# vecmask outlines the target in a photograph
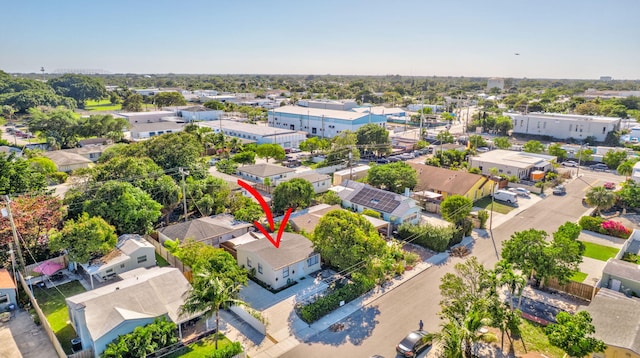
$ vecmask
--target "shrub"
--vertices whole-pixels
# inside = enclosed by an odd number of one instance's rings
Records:
[[[478,213],[478,219],[480,222],[480,227],[481,229],[485,229],[486,227],[486,223],[489,217],[489,214],[487,210],[480,210]]]
[[[221,348],[215,351],[210,355],[207,356],[207,358],[231,358],[243,352],[242,347],[240,343],[238,342],[234,342]]]
[[[51,175],[51,178],[54,180],[59,184],[65,183],[68,178],[68,174],[64,172],[56,172]]]
[[[631,233],[631,230],[625,227],[622,223],[612,220],[608,220],[601,223],[601,227],[605,230],[608,235],[625,239],[628,239]]]
[[[473,223],[468,219],[466,218],[456,223],[453,233],[453,237],[449,243],[449,247],[460,243],[463,238],[470,235],[473,228]]]
[[[629,252],[625,252],[623,255],[622,260],[629,262],[636,263],[637,263],[638,259],[638,255]]]
[[[379,219],[381,219],[381,214],[378,212],[371,209],[364,209],[362,213],[363,215],[367,215],[367,216]]]
[[[409,240],[418,245],[432,250],[438,252],[442,252],[446,250],[449,245],[454,233],[452,226],[447,226],[445,227],[428,224],[414,225],[415,224],[404,223],[398,227],[398,235],[401,240]]]
[[[601,233],[601,225],[604,220],[602,218],[598,217],[586,216],[582,216],[579,221],[579,225],[585,230],[587,230],[596,232]]]

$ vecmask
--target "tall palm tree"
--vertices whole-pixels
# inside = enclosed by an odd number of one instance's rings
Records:
[[[512,264],[503,260],[496,264],[496,272],[499,276],[498,281],[499,286],[506,286],[509,291],[510,296],[509,299],[509,305],[512,310],[514,309],[513,299],[516,295],[520,296],[518,306],[519,306],[522,297],[522,293],[527,284],[526,277],[520,274],[515,271]]]
[[[631,159],[623,162],[619,165],[616,169],[619,175],[624,175],[626,180],[628,180],[631,175],[633,171],[633,167],[636,161]]]
[[[216,320],[216,328],[219,332],[219,311],[234,305],[238,305],[247,306],[248,304],[241,300],[237,299],[237,295],[242,285],[228,284],[217,276],[216,273],[208,269],[204,269],[195,276],[192,289],[188,291],[185,302],[180,308],[180,315],[184,315],[198,313],[202,313],[207,320],[215,314]],[[218,349],[218,332],[216,332],[215,341],[215,348]]]
[[[600,214],[601,210],[607,209],[612,207],[615,203],[616,198],[615,193],[601,186],[597,187],[594,187],[587,192],[586,196],[586,200],[587,204],[591,206],[596,207],[597,213]]]

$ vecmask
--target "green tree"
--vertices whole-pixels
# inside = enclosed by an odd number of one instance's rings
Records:
[[[243,151],[232,156],[231,160],[237,163],[242,164],[255,164],[255,159],[256,153],[251,151]]]
[[[484,298],[490,294],[494,286],[492,281],[491,272],[482,265],[474,255],[464,262],[458,263],[454,266],[454,273],[446,273],[441,279],[440,289],[441,295],[440,305],[442,308],[442,315],[461,324],[472,311],[484,308]]]
[[[500,149],[509,149],[511,146],[511,144],[508,137],[497,137],[493,139],[493,141],[495,146]]]
[[[622,184],[622,188],[617,193],[624,206],[627,208],[636,208],[640,207],[640,184],[632,180],[628,180]]]
[[[442,143],[453,143],[455,140],[452,134],[447,130],[439,132],[436,136],[436,140],[440,141]]]
[[[98,188],[95,194],[86,199],[83,206],[85,211],[91,216],[100,216],[116,228],[116,231],[120,234],[125,234],[134,233],[145,234],[150,232],[154,224],[161,214],[160,210],[162,206],[151,198],[149,194],[127,182],[108,181]]]
[[[554,143],[549,145],[547,150],[549,154],[549,155],[556,156],[559,162],[560,162],[567,158],[567,152],[566,150],[562,148],[561,144],[557,143]]]
[[[598,214],[603,210],[611,208],[615,203],[616,198],[615,193],[601,186],[590,188],[590,190],[586,194],[586,201],[588,205],[595,207]]]
[[[122,108],[124,111],[135,112],[141,112],[143,109],[143,99],[141,95],[139,94],[130,94],[123,100],[122,104]]]
[[[327,139],[316,137],[312,137],[300,143],[299,148],[303,151],[309,151],[312,155],[317,151],[322,151],[326,150],[330,148],[330,143]]]
[[[341,204],[342,200],[339,195],[335,192],[330,190],[321,195],[318,200],[322,203],[330,205],[336,205]]]
[[[498,134],[503,135],[508,135],[508,132],[513,129],[513,122],[511,118],[507,116],[498,116],[494,125],[494,129]]]
[[[186,265],[192,268],[195,272],[208,271],[214,274],[227,285],[233,285],[235,284],[246,285],[248,281],[247,271],[243,268],[238,266],[236,259],[224,249],[214,247],[201,242],[196,242],[188,238],[183,244],[177,241],[168,241],[165,245],[173,255],[177,257]]]
[[[617,166],[619,167],[615,168],[619,175],[622,175],[625,176],[627,180],[631,175],[633,171],[633,168],[637,160],[633,159],[628,159]]]
[[[46,113],[36,108],[28,110],[31,117],[29,124],[29,130],[34,133],[41,132],[43,136],[54,138],[57,143],[63,148],[71,148],[75,147],[79,138],[80,129],[79,120],[79,116],[71,110],[62,108],[54,109]]]
[[[115,233],[115,228],[99,216],[89,217],[88,213],[84,213],[76,220],[70,219],[65,222],[61,231],[53,230],[49,233],[51,251],[66,250],[69,256],[70,260],[83,264],[88,262],[92,255],[102,255],[106,254],[115,248],[117,241],[117,236]]]
[[[229,209],[229,212],[233,215],[235,219],[251,223],[258,220],[265,215],[263,210],[261,206],[253,200],[240,194],[236,194],[232,196]]]
[[[463,196],[459,195],[451,195],[442,201],[441,206],[441,213],[443,218],[448,221],[452,223],[457,223],[468,217],[471,211],[473,206],[473,202],[469,199]]]
[[[218,101],[215,101],[211,100],[213,101],[208,101],[203,104],[206,107],[210,109],[217,110],[225,110],[225,105],[222,103]]]
[[[600,110],[599,105],[593,102],[588,102],[579,104],[575,107],[575,111],[577,114],[584,115],[596,115],[598,114]]]
[[[48,80],[47,83],[60,95],[72,98],[77,102],[80,108],[84,108],[84,105],[87,100],[99,100],[106,97],[107,93],[104,84],[100,78],[92,77],[76,74],[65,74],[63,76]]]
[[[591,353],[602,352],[606,349],[606,344],[592,336],[595,332],[595,328],[592,323],[591,315],[586,311],[580,311],[575,314],[571,314],[566,312],[561,312],[557,314],[556,319],[557,323],[548,325],[544,330],[551,344],[562,349],[568,356],[577,358],[586,356]]]
[[[208,176],[203,179],[196,179],[190,176],[186,181],[186,188],[187,196],[190,200],[187,201],[188,211],[197,211],[203,216],[208,216],[214,214],[219,214],[224,212],[229,202],[230,190],[228,185],[223,179]]]
[[[223,159],[215,163],[216,168],[218,171],[226,174],[231,175],[235,174],[238,167],[238,165],[235,161],[228,159]]]
[[[503,246],[501,256],[505,261],[514,265],[514,267],[532,277],[533,271],[546,266],[546,261],[545,248],[549,245],[546,241],[548,234],[542,230],[529,229],[512,234],[510,239],[503,242]]]
[[[487,143],[482,136],[478,135],[472,135],[469,137],[469,141],[470,147],[476,149],[476,148],[483,147],[487,146]]]
[[[281,146],[277,144],[268,143],[264,143],[258,145],[256,149],[256,153],[259,158],[265,158],[267,162],[272,158],[277,160],[281,160],[285,159],[285,155],[286,155],[284,150]]]
[[[31,165],[31,163],[24,159],[16,157],[15,153],[8,154],[0,153],[0,195],[18,193],[39,192],[45,189],[47,185],[46,180],[46,176],[37,168]]]
[[[540,153],[544,152],[544,145],[538,141],[534,140],[531,140],[526,142],[523,146],[523,150],[524,152],[533,153]]]
[[[413,189],[417,184],[417,174],[415,170],[405,162],[397,162],[386,164],[373,166],[369,171],[367,177],[367,182],[373,186],[397,193],[403,193],[406,188]]]
[[[627,153],[625,151],[621,150],[611,150],[607,152],[606,152],[602,160],[610,169],[614,169],[618,167],[619,165],[625,161],[627,157]]]
[[[386,243],[370,222],[363,216],[341,209],[329,212],[322,217],[315,229],[311,239],[314,245],[315,250],[320,253],[325,262],[338,270],[353,269],[354,265],[364,261],[368,262],[385,255],[387,248]]]
[[[225,309],[233,305],[247,305],[247,303],[237,298],[237,295],[242,286],[237,284],[230,284],[217,277],[215,272],[205,269],[195,274],[192,289],[189,291],[184,303],[180,308],[180,314],[185,315],[203,313],[203,318],[208,319],[215,314],[216,320],[216,326],[220,331],[219,313],[220,309]],[[215,349],[218,350],[218,335],[216,332],[215,337]]]
[[[192,170],[196,169],[196,164],[201,152],[200,145],[195,137],[188,133],[181,132],[177,133],[170,133],[155,137],[145,142],[145,146],[147,155],[149,157],[161,167],[166,170],[181,167],[188,168]]]
[[[153,100],[156,106],[160,108],[170,106],[183,106],[187,104],[186,100],[182,94],[178,92],[159,92],[153,96]]]
[[[349,153],[351,153],[351,160],[356,163],[360,158],[360,152],[356,147],[357,141],[357,137],[355,133],[348,130],[344,130],[332,139],[332,144],[330,149],[326,155],[326,161],[329,165],[333,165],[347,162],[349,159]]]
[[[584,163],[585,162],[594,160],[593,159],[593,150],[589,149],[580,149],[576,154],[575,158]]]
[[[289,208],[293,208],[294,211],[300,208],[305,208],[309,206],[315,194],[314,189],[312,184],[306,180],[298,178],[293,178],[293,179],[280,183],[274,190],[272,196],[274,211],[278,213],[283,213]]]
[[[130,127],[129,122],[124,118],[115,118],[111,115],[107,114],[105,115],[92,115],[88,117],[81,117],[78,122],[78,135],[85,137],[106,137],[116,141],[122,140],[124,134],[123,130]]]
[[[71,109],[75,109],[78,105],[74,99],[58,95],[51,89],[31,89],[7,93],[0,95],[0,104],[12,106],[17,112],[23,113],[27,112],[28,109],[40,106],[56,107],[61,106]]]

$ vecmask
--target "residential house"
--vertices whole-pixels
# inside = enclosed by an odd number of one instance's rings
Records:
[[[243,139],[252,140],[259,144],[268,143],[277,144],[285,148],[298,148],[300,143],[306,139],[305,133],[287,128],[275,128],[259,125],[223,119],[223,120],[196,123],[198,126],[211,128],[216,133],[222,132],[226,135]]]
[[[295,106],[291,105],[276,108],[268,112],[268,123],[269,127],[278,128],[283,128],[294,131],[301,131],[305,132],[309,135],[325,138],[332,138],[338,135],[343,131],[348,130],[354,132],[364,125],[371,123],[378,125],[384,128],[386,127],[387,120],[386,116],[372,113],[361,113],[353,111],[328,109],[309,107]]]
[[[158,229],[159,242],[163,243],[167,240],[180,240],[180,242],[184,242],[189,239],[212,246],[217,247],[222,243],[233,238],[240,236],[248,232],[253,225],[242,221],[235,220],[232,215],[226,214],[200,218],[186,222],[179,223]]]
[[[332,188],[342,198],[342,207],[362,213],[364,209],[369,209],[380,213],[383,219],[395,225],[399,225],[406,222],[414,224],[419,224],[421,209],[416,200],[409,197],[409,189],[405,190],[405,195],[397,194],[373,187],[366,184],[357,182],[350,180],[346,180],[339,186]]]
[[[78,145],[82,148],[88,147],[99,146],[104,146],[108,145],[113,144],[112,140],[108,138],[91,138],[87,139],[83,139],[78,141]]]
[[[275,290],[292,283],[320,269],[320,255],[314,251],[313,243],[305,237],[299,234],[284,232],[278,248],[260,234],[256,233],[249,233],[255,240],[238,239],[244,242],[235,246],[239,266],[255,272],[255,277]]]
[[[179,310],[185,299],[187,292],[192,288],[179,269],[168,267],[154,267],[149,269],[141,268],[121,274],[122,280],[90,291],[66,298],[70,320],[81,342],[83,349],[92,349],[96,358],[104,351],[107,345],[120,336],[131,332],[137,327],[144,326],[151,323],[158,317],[165,317],[179,326],[179,337],[182,338],[182,324],[199,315],[180,315]]]
[[[95,163],[107,148],[111,147],[111,145],[89,145],[81,147],[69,149],[64,150],[65,152],[77,154],[82,156],[90,160]]]
[[[601,288],[585,309],[592,316],[592,323],[595,328],[594,337],[603,341],[607,346],[606,350],[601,353],[594,353],[591,357],[598,358],[615,358],[619,357],[640,358],[640,299],[632,297],[628,297],[622,293],[605,288]]]
[[[284,179],[278,180],[274,183],[277,184],[288,181],[295,178],[299,179],[303,179],[312,184],[315,194],[323,193],[329,190],[331,186],[331,178],[329,175],[318,173],[314,171],[301,172],[303,173],[296,174],[292,177],[288,177]]]
[[[625,261],[617,259],[609,259],[606,264],[603,270],[600,286],[608,288],[614,291],[621,292],[628,295],[640,295],[640,267],[635,263]]]
[[[450,195],[461,195],[473,201],[475,201],[487,196],[491,195],[493,188],[497,183],[481,175],[470,173],[466,171],[457,171],[418,163],[408,162],[411,167],[416,170],[418,182],[414,190],[417,191],[428,191],[442,194],[442,199],[446,199]]]
[[[293,229],[297,232],[313,233],[321,218],[326,214],[332,211],[339,210],[345,210],[339,205],[319,204],[291,214],[289,221]],[[389,222],[375,218],[366,215],[362,215],[383,235],[388,237],[389,231]]]
[[[237,170],[237,175],[241,178],[257,183],[264,184],[266,178],[273,184],[284,179],[293,177],[295,173],[295,169],[285,167],[266,163],[260,163],[262,164],[240,166]]]
[[[42,155],[52,160],[56,165],[57,171],[64,172],[71,172],[78,169],[87,168],[92,164],[92,160],[88,159],[81,155],[69,152],[65,150],[58,150],[54,151],[43,152]]]
[[[504,115],[509,116],[513,122],[513,132],[516,133],[532,135],[543,135],[563,140],[567,140],[571,139],[581,141],[589,137],[595,137],[595,141],[604,142],[608,133],[616,131],[620,129],[621,118],[571,114],[531,113],[522,114],[518,113],[510,113],[506,112]]]
[[[118,242],[114,250],[107,254],[99,258],[93,259],[89,263],[80,265],[82,269],[89,277],[92,289],[94,286],[94,281],[103,282],[114,278],[119,274],[139,268],[148,268],[156,265],[155,250],[153,245],[139,235],[133,234],[122,235],[118,238]]]
[[[16,289],[16,285],[13,279],[11,274],[8,270],[4,269],[0,269],[0,312],[4,312],[8,309],[11,304],[14,308],[17,307]]]
[[[355,166],[348,169],[337,171],[333,173],[333,185],[339,185],[345,180],[359,180],[364,178],[368,175],[368,171],[369,171],[371,167],[367,165],[361,165],[359,166]]]
[[[548,155],[532,153],[511,151],[497,149],[476,155],[470,158],[470,167],[480,169],[483,175],[491,175],[491,169],[496,168],[499,175],[514,176],[522,180],[532,180],[532,172],[545,172],[553,170],[553,163],[557,161],[557,157]]]

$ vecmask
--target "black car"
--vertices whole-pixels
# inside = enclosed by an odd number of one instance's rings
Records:
[[[414,357],[420,352],[428,347],[432,344],[432,340],[428,332],[424,331],[412,331],[396,346],[396,350],[401,356],[406,357]]]
[[[386,164],[390,162],[389,159],[385,158],[378,158],[376,161],[376,163],[381,164]]]
[[[607,165],[602,163],[598,163],[598,164],[591,165],[589,168],[594,171],[605,171],[609,169]]]

